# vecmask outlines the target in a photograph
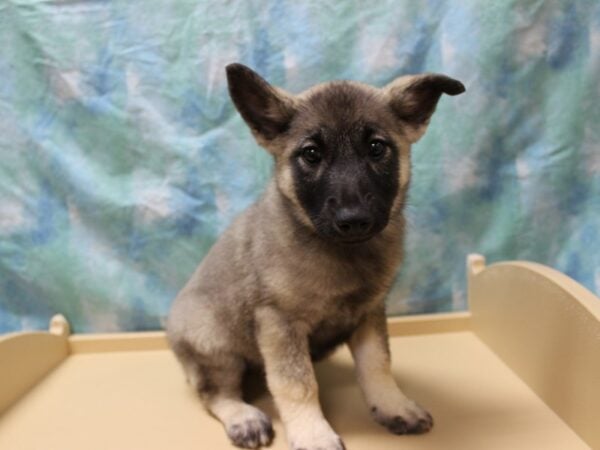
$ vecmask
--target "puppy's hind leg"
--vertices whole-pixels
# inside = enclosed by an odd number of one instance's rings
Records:
[[[173,346],[176,355],[183,366],[188,382],[196,391],[207,409],[222,422],[228,436],[234,445],[244,448],[249,448],[253,449],[270,444],[274,436],[273,430],[270,418],[257,408],[244,402],[242,398],[241,386],[243,374],[245,370],[245,363],[241,357],[231,354],[204,355],[199,353],[188,342],[180,342]]]

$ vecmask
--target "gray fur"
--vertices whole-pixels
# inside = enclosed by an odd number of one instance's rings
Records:
[[[349,341],[358,364],[364,365],[359,377],[367,402],[377,402],[379,392],[368,380],[368,365],[375,361],[369,354],[376,352],[382,376],[389,380],[389,353],[385,324],[384,299],[402,259],[404,224],[402,212],[410,178],[409,156],[410,144],[421,136],[439,97],[449,86],[457,93],[457,81],[432,74],[415,90],[420,78],[400,79],[380,90],[353,82],[338,82],[318,86],[298,96],[293,96],[271,86],[249,69],[240,65],[230,65],[228,74],[232,98],[256,138],[275,158],[275,174],[261,198],[234,221],[213,247],[173,303],[167,326],[168,339],[190,382],[209,410],[223,422],[234,445],[252,448],[271,443],[272,431],[265,415],[241,401],[241,377],[248,366],[265,367],[269,388],[281,413],[292,448],[338,450],[344,446],[320,413],[311,359],[323,357],[337,345]],[[400,186],[385,229],[364,243],[344,245],[319,236],[299,200],[289,167],[290,154],[308,128],[322,125],[340,133],[340,143],[348,124],[375,121],[388,129],[401,156]],[[421,432],[429,430],[428,414],[414,405],[405,410],[408,400],[398,396],[402,411],[384,411],[376,404],[370,405],[375,418],[393,432]],[[409,106],[402,111],[401,96],[410,97]],[[424,110],[419,111],[419,95],[423,95]],[[321,431],[307,434],[303,427]],[[368,352],[360,350],[367,345],[375,349]],[[440,90],[432,80],[442,80]]]

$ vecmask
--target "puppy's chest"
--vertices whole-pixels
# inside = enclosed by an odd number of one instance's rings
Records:
[[[269,296],[276,298],[284,304],[290,310],[301,309],[320,319],[321,315],[318,310],[325,309],[353,308],[358,304],[369,301],[372,297],[384,291],[392,278],[395,267],[385,264],[383,258],[374,258],[370,260],[346,260],[342,258],[333,258],[315,253],[302,255],[301,252],[291,252],[282,257],[261,273],[261,277]]]
[[[322,325],[327,328],[344,328],[348,323],[353,323],[356,317],[362,315],[376,299],[381,298],[383,290],[379,279],[366,279],[354,273],[350,273],[346,276],[342,276],[338,273],[330,273],[328,274],[320,274],[314,277],[297,278],[292,276],[286,276],[287,281],[282,289],[275,294],[279,304],[292,318],[308,323],[311,329],[318,328]]]

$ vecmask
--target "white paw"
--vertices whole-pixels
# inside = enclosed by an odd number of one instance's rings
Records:
[[[425,433],[431,430],[433,426],[433,418],[426,410],[410,399],[404,397],[399,399],[391,406],[388,401],[383,405],[371,405],[371,413],[375,421],[385,427],[391,432],[395,434],[420,434]]]
[[[274,433],[271,422],[268,416],[258,409],[250,405],[246,405],[230,418],[225,425],[227,434],[233,444],[239,447],[254,449],[264,446],[268,446],[273,439]]]
[[[307,423],[305,427],[297,429],[293,431],[288,431],[288,438],[291,450],[345,450],[345,446],[340,438],[331,428],[325,420],[322,420],[318,423]]]

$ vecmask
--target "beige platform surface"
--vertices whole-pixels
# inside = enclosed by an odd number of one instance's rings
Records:
[[[505,365],[472,331],[397,337],[391,339],[395,377],[407,393],[431,411],[436,425],[430,434],[418,436],[394,436],[371,421],[355,381],[352,364],[347,350],[343,349],[316,367],[324,413],[344,440],[348,450],[425,449],[466,450],[573,450],[590,448]],[[221,425],[207,414],[186,384],[180,369],[171,353],[165,350],[72,354],[0,418],[0,450],[217,450],[234,448],[229,444]],[[275,418],[276,437],[271,449],[287,449],[285,437],[269,396],[265,394],[254,403]]]

